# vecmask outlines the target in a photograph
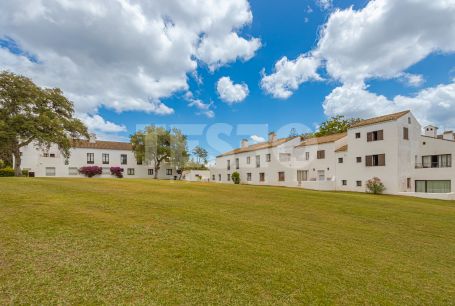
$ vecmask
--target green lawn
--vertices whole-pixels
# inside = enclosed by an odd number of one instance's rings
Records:
[[[0,183],[0,304],[165,304],[453,304],[455,300],[455,202],[349,193],[332,193],[270,187],[121,179],[29,179],[1,178]]]

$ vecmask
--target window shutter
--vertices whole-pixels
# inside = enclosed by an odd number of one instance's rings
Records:
[[[385,166],[385,154],[379,154],[378,157],[378,166]]]
[[[367,135],[367,141],[370,142],[372,141],[373,137],[373,133],[372,132],[368,132]]]
[[[366,156],[365,160],[366,164],[367,168],[368,167],[372,166],[372,162],[373,156],[369,155],[371,156]]]
[[[383,140],[384,139],[383,136],[383,130],[379,130],[378,132],[377,130],[378,139],[376,140]]]

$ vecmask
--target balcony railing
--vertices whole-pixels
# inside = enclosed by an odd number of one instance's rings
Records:
[[[425,168],[450,168],[451,166],[451,164],[444,164],[437,162],[432,162],[428,163],[416,163],[415,166],[416,169]]]

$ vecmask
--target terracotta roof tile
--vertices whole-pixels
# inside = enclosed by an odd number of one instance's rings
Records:
[[[339,134],[334,134],[325,136],[309,138],[303,141],[298,145],[295,147],[302,147],[310,145],[322,144],[334,142],[344,137],[346,137],[347,133],[337,133]]]
[[[132,151],[132,145],[129,143],[124,142],[102,141],[97,141],[93,143],[90,142],[86,140],[79,140],[79,139],[73,141],[73,147],[76,148],[98,149],[113,150],[127,150]]]
[[[372,118],[368,119],[362,120],[352,125],[351,128],[359,127],[374,124],[390,121],[394,121],[409,113],[411,111],[407,110],[400,112],[386,115]]]
[[[236,154],[254,151],[257,150],[275,147],[279,145],[283,144],[290,140],[291,140],[297,137],[287,137],[289,138],[284,138],[278,139],[272,143],[268,142],[263,142],[251,145],[245,148],[238,148],[227,152],[217,156],[218,157],[226,156]]]

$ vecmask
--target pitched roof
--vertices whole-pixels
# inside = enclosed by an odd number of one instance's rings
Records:
[[[390,121],[394,121],[409,113],[411,111],[407,110],[400,112],[386,115],[372,118],[368,119],[362,120],[352,125],[351,128],[359,127],[374,124]]]
[[[132,145],[129,143],[124,142],[102,141],[90,142],[86,140],[83,140],[77,139],[73,141],[73,148],[80,148],[95,149],[116,150],[127,150],[132,151]]]
[[[346,131],[345,133],[341,133],[324,136],[319,137],[315,137],[306,139],[303,141],[298,145],[295,147],[302,147],[310,145],[322,144],[334,142],[346,136],[347,135]]]
[[[226,156],[236,154],[254,151],[261,149],[271,148],[285,143],[290,140],[291,140],[297,137],[289,137],[287,138],[283,138],[275,140],[277,141],[272,142],[268,142],[268,141],[250,145],[247,147],[243,148],[239,148],[229,151],[217,156],[218,157]]]
[[[335,152],[344,152],[348,151],[348,145],[344,145],[335,150]]]

